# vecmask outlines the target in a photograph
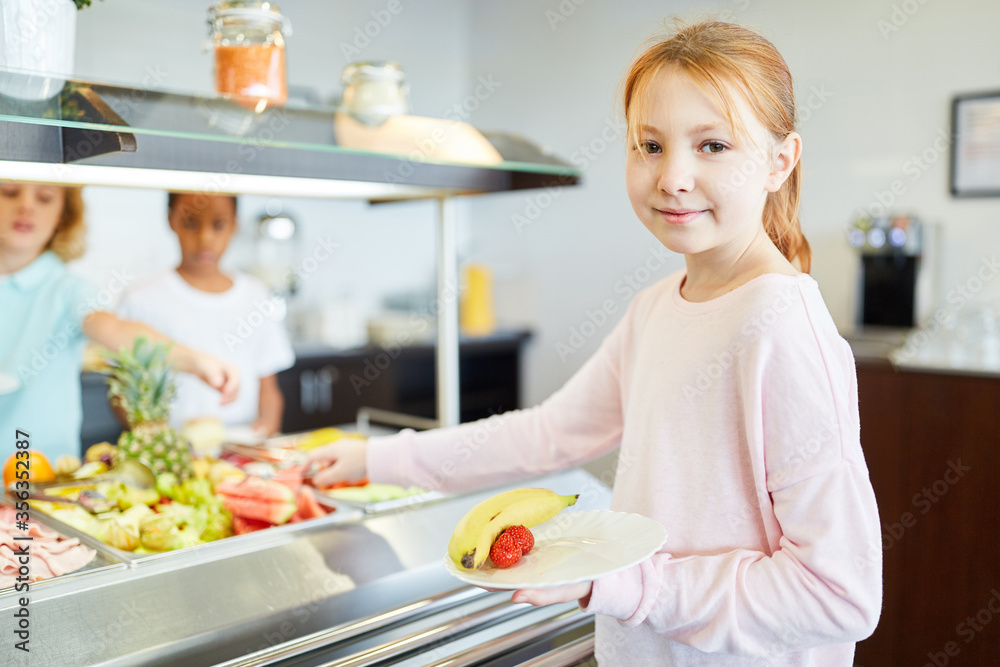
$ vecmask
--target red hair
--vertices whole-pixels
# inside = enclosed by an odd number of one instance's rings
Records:
[[[761,123],[779,142],[796,128],[796,111],[791,76],[786,63],[773,44],[755,32],[737,25],[716,21],[706,21],[694,25],[682,27],[671,38],[651,44],[633,63],[622,83],[624,111],[628,129],[628,141],[637,147],[640,140],[638,128],[643,125],[644,104],[655,76],[667,65],[678,66],[715,99],[726,115],[735,133],[745,136],[746,132],[734,108],[733,90],[743,96]],[[798,214],[801,186],[801,163],[797,163],[779,191],[768,193],[763,212],[763,226],[774,244],[790,262],[796,263],[802,271],[808,273],[811,267],[811,249],[801,229]]]

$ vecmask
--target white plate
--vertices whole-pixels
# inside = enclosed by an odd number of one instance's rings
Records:
[[[14,392],[20,388],[21,384],[17,377],[8,373],[0,372],[0,395]]]
[[[488,588],[502,589],[547,588],[592,580],[624,569],[640,562],[657,552],[666,540],[666,529],[655,520],[636,514],[606,511],[566,511],[549,521],[531,529],[535,539],[534,548],[508,569],[494,568],[490,562],[487,569],[467,570],[457,567],[446,554],[443,562],[449,573],[467,583]]]

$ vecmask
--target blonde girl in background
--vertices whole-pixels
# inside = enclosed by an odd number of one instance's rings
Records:
[[[640,564],[596,580],[552,589],[516,591],[512,600],[540,605],[577,600],[583,609],[596,615],[596,655],[600,665],[851,667],[856,642],[873,633],[881,607],[881,552],[878,513],[861,447],[854,362],[850,347],[839,335],[809,270],[811,254],[798,222],[801,138],[795,131],[796,114],[790,72],[774,45],[750,30],[717,21],[687,27],[646,49],[632,65],[622,85],[627,130],[626,178],[628,195],[636,216],[665,247],[684,255],[685,268],[639,293],[599,350],[559,391],[537,407],[508,414],[476,453],[455,447],[482,426],[471,424],[418,434],[410,431],[364,443],[340,442],[315,452],[311,459],[331,466],[313,479],[319,485],[367,475],[372,481],[428,485],[457,492],[574,467],[620,447],[611,510],[640,513],[664,524],[668,538],[661,551]],[[457,472],[435,486],[442,469]]]
[[[96,291],[86,281],[68,271],[66,263],[83,255],[85,246],[84,204],[80,188],[0,181],[0,373],[6,379],[4,392],[0,394],[0,443],[7,443],[13,453],[15,430],[29,432],[31,444],[52,461],[62,455],[81,455],[80,430],[82,418],[80,376],[84,346],[87,338],[113,351],[132,344],[133,338],[143,335],[154,341],[169,342],[166,338],[144,324],[123,320],[102,309]],[[223,404],[232,401],[239,391],[239,374],[235,366],[176,343],[168,356],[176,370],[192,374],[220,392]]]

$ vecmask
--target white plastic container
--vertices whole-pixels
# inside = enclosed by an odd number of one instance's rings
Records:
[[[3,0],[0,4],[0,68],[16,71],[0,73],[0,94],[27,100],[44,100],[56,96],[64,86],[66,77],[73,74],[77,8],[71,0]]]

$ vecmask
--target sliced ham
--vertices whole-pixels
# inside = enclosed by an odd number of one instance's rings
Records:
[[[16,526],[16,511],[12,508],[0,508],[0,589],[14,586],[20,567],[17,552],[22,544],[27,545],[30,556],[30,581],[35,582],[75,571],[90,563],[96,555],[96,551],[80,543],[77,538],[66,538],[56,531],[33,521],[29,523],[28,535],[35,539],[29,540],[16,540],[15,537],[25,535]]]

